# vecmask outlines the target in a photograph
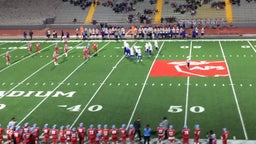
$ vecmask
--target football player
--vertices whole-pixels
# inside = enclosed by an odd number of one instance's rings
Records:
[[[5,55],[6,63],[6,65],[10,65],[10,54],[8,50]]]
[[[83,144],[84,143],[85,133],[85,127],[84,127],[82,122],[81,124],[80,122],[79,127],[77,127],[78,135],[79,140],[79,144]]]
[[[37,124],[33,124],[33,133],[31,134],[33,134],[35,138],[35,142],[38,143],[39,143],[39,139],[40,133],[39,126],[38,128]]]
[[[190,63],[191,59],[190,56],[185,57],[187,58],[186,61],[186,66],[188,70],[190,67]]]
[[[183,144],[189,144],[189,138],[190,130],[185,124],[182,130]]]
[[[55,51],[58,55],[59,53],[59,47],[57,43],[56,43],[55,47]]]
[[[222,135],[222,144],[227,144],[228,137],[229,135],[229,131],[225,128],[223,128]]]
[[[128,134],[130,143],[133,144],[134,144],[135,130],[134,126],[132,125],[134,124],[130,124]]]
[[[118,140],[118,130],[115,125],[112,125],[112,128],[110,130],[112,141],[112,143],[117,144]]]
[[[120,129],[119,128],[120,133],[120,137],[121,137],[122,144],[125,144],[126,142],[127,133],[126,129],[126,125],[124,124],[123,123]]]
[[[194,134],[194,144],[199,144],[200,142],[199,143],[200,133],[200,128],[198,124],[195,125]]]
[[[57,144],[58,140],[58,131],[57,126],[55,123],[50,131],[51,139],[52,137],[52,142],[53,144]]]
[[[64,52],[66,58],[68,55],[68,45],[66,43],[64,47]]]
[[[57,64],[58,66],[58,54],[55,50],[53,54],[53,59],[55,67]]]
[[[48,128],[48,124],[45,124],[43,129],[42,130],[44,138],[44,143],[48,144],[49,143],[50,133],[50,129]]]
[[[93,125],[91,124],[89,127],[89,129],[87,131],[88,138],[90,143],[93,144],[96,142],[96,135],[97,133]]]
[[[103,134],[103,144],[108,144],[109,142],[109,130],[107,124],[104,125]]]
[[[29,43],[28,46],[28,51],[30,55],[32,52],[32,43]]]
[[[71,144],[77,144],[77,139],[78,135],[76,129],[77,128],[72,128],[71,139]],[[83,144],[83,143],[82,142],[82,144]]]
[[[175,142],[175,133],[176,131],[173,127],[173,125],[170,125],[168,130],[167,131],[168,139],[171,144],[174,144]]]
[[[65,135],[66,141],[67,143],[71,143],[71,135],[72,131],[69,124],[68,126],[67,124],[65,131]]]
[[[162,144],[160,143],[162,143],[164,139],[165,131],[164,127],[162,123],[160,123],[158,128],[157,126],[158,141],[158,143]]]
[[[158,41],[156,40],[155,39],[154,44],[156,50],[157,52],[159,48],[158,44]]]
[[[40,43],[38,41],[36,44],[36,50],[39,54],[40,52]]]
[[[65,126],[61,126],[58,134],[59,134],[59,138],[60,144],[66,144],[65,132],[64,127]]]
[[[0,144],[4,143],[3,142],[3,140],[4,128],[3,129],[0,123]]]

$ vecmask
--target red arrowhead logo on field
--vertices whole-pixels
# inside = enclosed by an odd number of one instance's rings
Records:
[[[174,60],[169,61],[167,60],[156,60],[154,64],[152,69],[150,73],[150,76],[164,76],[183,77],[191,76],[208,77],[220,77],[218,76],[224,77],[229,76],[227,68],[225,61],[192,61],[190,62],[190,66],[189,70],[186,66],[186,61]]]

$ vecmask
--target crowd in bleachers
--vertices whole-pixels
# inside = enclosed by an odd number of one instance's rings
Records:
[[[82,7],[80,8],[84,10],[88,7],[92,5],[90,4],[92,4],[96,5],[96,1],[94,0],[61,0],[64,2],[71,2],[69,3],[75,6],[79,6]]]

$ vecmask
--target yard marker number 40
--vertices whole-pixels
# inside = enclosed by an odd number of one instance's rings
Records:
[[[168,111],[168,112],[175,113],[179,113],[183,111],[183,110],[182,106],[175,106],[171,105]],[[201,106],[192,106],[191,108],[190,106],[190,111],[194,113],[201,113],[205,111],[205,108]]]

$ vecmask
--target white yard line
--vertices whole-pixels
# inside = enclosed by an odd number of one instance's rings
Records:
[[[254,47],[250,42],[251,41],[247,41],[251,47],[254,51],[256,54],[256,49]]]
[[[23,58],[20,60],[14,63],[12,63],[8,66],[0,70],[0,73],[13,66],[31,57],[39,53],[36,52],[32,54],[31,54],[28,56],[24,58]],[[48,46],[42,49],[41,48],[41,52],[45,50],[46,49],[47,49],[55,44],[52,44]]]
[[[153,61],[151,66],[149,70],[145,80],[143,84],[142,88],[139,95],[133,110],[127,125],[126,129],[128,129],[129,125],[130,125],[136,111],[141,98],[145,88],[147,82],[149,77],[149,75],[158,56],[165,42],[164,41],[160,47],[160,49],[159,49],[157,54],[154,59],[154,61]]]
[[[27,80],[36,74],[47,66],[53,62],[53,60],[52,60],[46,64],[45,65],[41,67],[37,70],[31,74],[23,80],[20,82],[15,86],[8,91],[2,96],[0,98],[1,99],[7,95],[16,88],[22,84]],[[63,54],[58,57],[61,57],[65,54]],[[81,42],[80,44],[76,45],[78,46],[82,44]],[[72,50],[71,48],[70,51]]]
[[[101,83],[97,90],[95,91],[93,95],[82,110],[76,118],[72,124],[71,127],[73,127],[77,122],[87,108],[91,102],[100,90],[105,83],[109,77],[120,63],[125,57],[126,56],[122,56],[121,58],[115,65],[111,70],[106,77]],[[134,45],[137,43],[132,44]]]
[[[184,121],[184,125],[187,125],[187,121],[188,111],[188,107],[189,93],[189,88],[190,84],[189,80],[190,82],[190,78],[188,75],[187,80],[187,84],[186,82],[187,87],[186,88],[186,93],[185,108],[185,112]],[[191,40],[190,45],[189,57],[192,59],[191,57],[192,53],[192,42]]]
[[[82,66],[89,60],[87,59],[78,66],[63,80],[52,90],[50,91],[55,91],[68,79]],[[41,104],[49,98],[49,96],[46,97],[31,110],[18,124],[19,125],[31,115]],[[100,49],[97,51],[99,52],[109,44],[109,42],[106,44]],[[79,45],[82,44],[81,42]]]
[[[0,57],[5,55],[7,53],[2,53],[4,54],[0,54]],[[24,44],[24,45],[18,47],[23,47],[27,45],[28,44]],[[11,52],[15,50],[17,50],[17,49],[13,49],[8,52]],[[5,42],[5,44],[6,44],[6,43]]]
[[[240,108],[239,103],[238,101],[236,92],[234,86],[233,82],[229,68],[225,55],[225,53],[224,53],[222,45],[220,41],[219,42],[219,43],[223,57],[225,62],[227,66],[227,70],[229,75],[229,78],[231,86],[233,93],[233,94],[235,101],[236,105],[239,115],[240,119],[244,134],[246,140],[248,140],[247,132],[245,126],[242,114]]]

